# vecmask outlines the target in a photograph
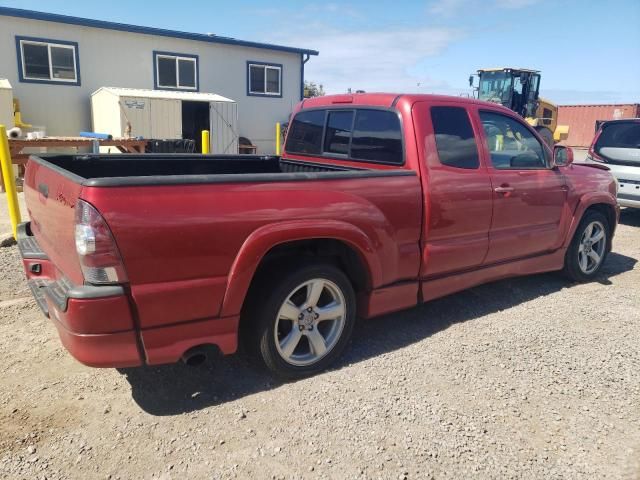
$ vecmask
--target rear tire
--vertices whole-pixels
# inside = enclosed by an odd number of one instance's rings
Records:
[[[286,380],[292,380],[312,375],[326,369],[340,356],[350,339],[356,319],[356,303],[354,290],[347,276],[338,268],[330,264],[308,264],[290,269],[283,274],[274,269],[262,274],[247,300],[248,305],[243,314],[243,333],[249,352],[264,364],[272,374]]]
[[[571,279],[578,282],[587,282],[593,280],[599,273],[605,261],[611,246],[611,230],[605,214],[592,210],[585,213],[574,235],[565,257],[564,274]]]

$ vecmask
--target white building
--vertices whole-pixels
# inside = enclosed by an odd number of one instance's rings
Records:
[[[91,94],[102,87],[116,87],[213,93],[237,102],[239,135],[250,139],[258,148],[258,153],[274,153],[275,123],[287,121],[292,108],[303,97],[304,65],[318,51],[234,39],[210,34],[196,34],[59,15],[4,7],[0,7],[0,78],[7,78],[13,87],[13,93],[20,101],[23,120],[34,125],[45,126],[48,135],[70,136],[92,129],[91,108]],[[184,121],[195,121],[188,118],[189,112],[183,112]]]

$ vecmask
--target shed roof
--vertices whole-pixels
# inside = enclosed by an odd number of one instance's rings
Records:
[[[107,92],[116,96],[129,97],[172,99],[186,100],[208,102],[228,102],[235,103],[235,101],[217,94],[202,92],[171,91],[163,90],[137,89],[131,88],[109,87],[102,87],[91,94],[95,95],[100,92]]]
[[[258,42],[239,40],[234,38],[209,34],[192,33],[165,29],[98,20],[29,10],[5,7],[0,7],[0,16],[8,16],[68,24],[90,27],[161,36],[214,43],[226,44],[280,51],[312,55],[318,55],[319,51]]]
[[[8,79],[0,78],[0,89],[12,89],[12,87]]]

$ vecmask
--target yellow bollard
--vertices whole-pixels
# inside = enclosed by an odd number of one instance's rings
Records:
[[[276,155],[279,156],[281,155],[281,126],[280,122],[276,122]]]
[[[207,130],[203,130],[202,133],[202,154],[209,154],[210,152],[210,132]]]
[[[4,185],[7,196],[8,205],[14,238],[17,239],[17,225],[21,222],[21,218],[16,190],[15,179],[10,153],[6,129],[4,125],[0,125],[0,161],[2,174],[4,181]]]

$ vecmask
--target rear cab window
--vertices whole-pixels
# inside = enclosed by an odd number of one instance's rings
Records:
[[[613,163],[618,162],[625,164],[636,165],[640,166],[640,121],[629,120],[631,121],[616,121],[603,124],[602,130],[595,143],[594,148],[595,153],[605,158]]]
[[[293,121],[287,136],[286,149],[289,151],[304,154],[320,154],[322,150],[322,144],[325,115],[325,111],[319,110],[313,111],[304,111],[297,114]]]
[[[461,107],[439,106],[433,106],[430,110],[438,154],[441,164],[451,167],[462,169],[478,169],[480,164],[477,145],[473,130],[467,110]]]
[[[291,124],[285,146],[285,151],[290,154],[309,155],[346,160],[396,165],[404,165],[404,153],[402,131],[398,111],[363,107],[352,108],[326,108],[310,110],[303,110],[296,114]]]

